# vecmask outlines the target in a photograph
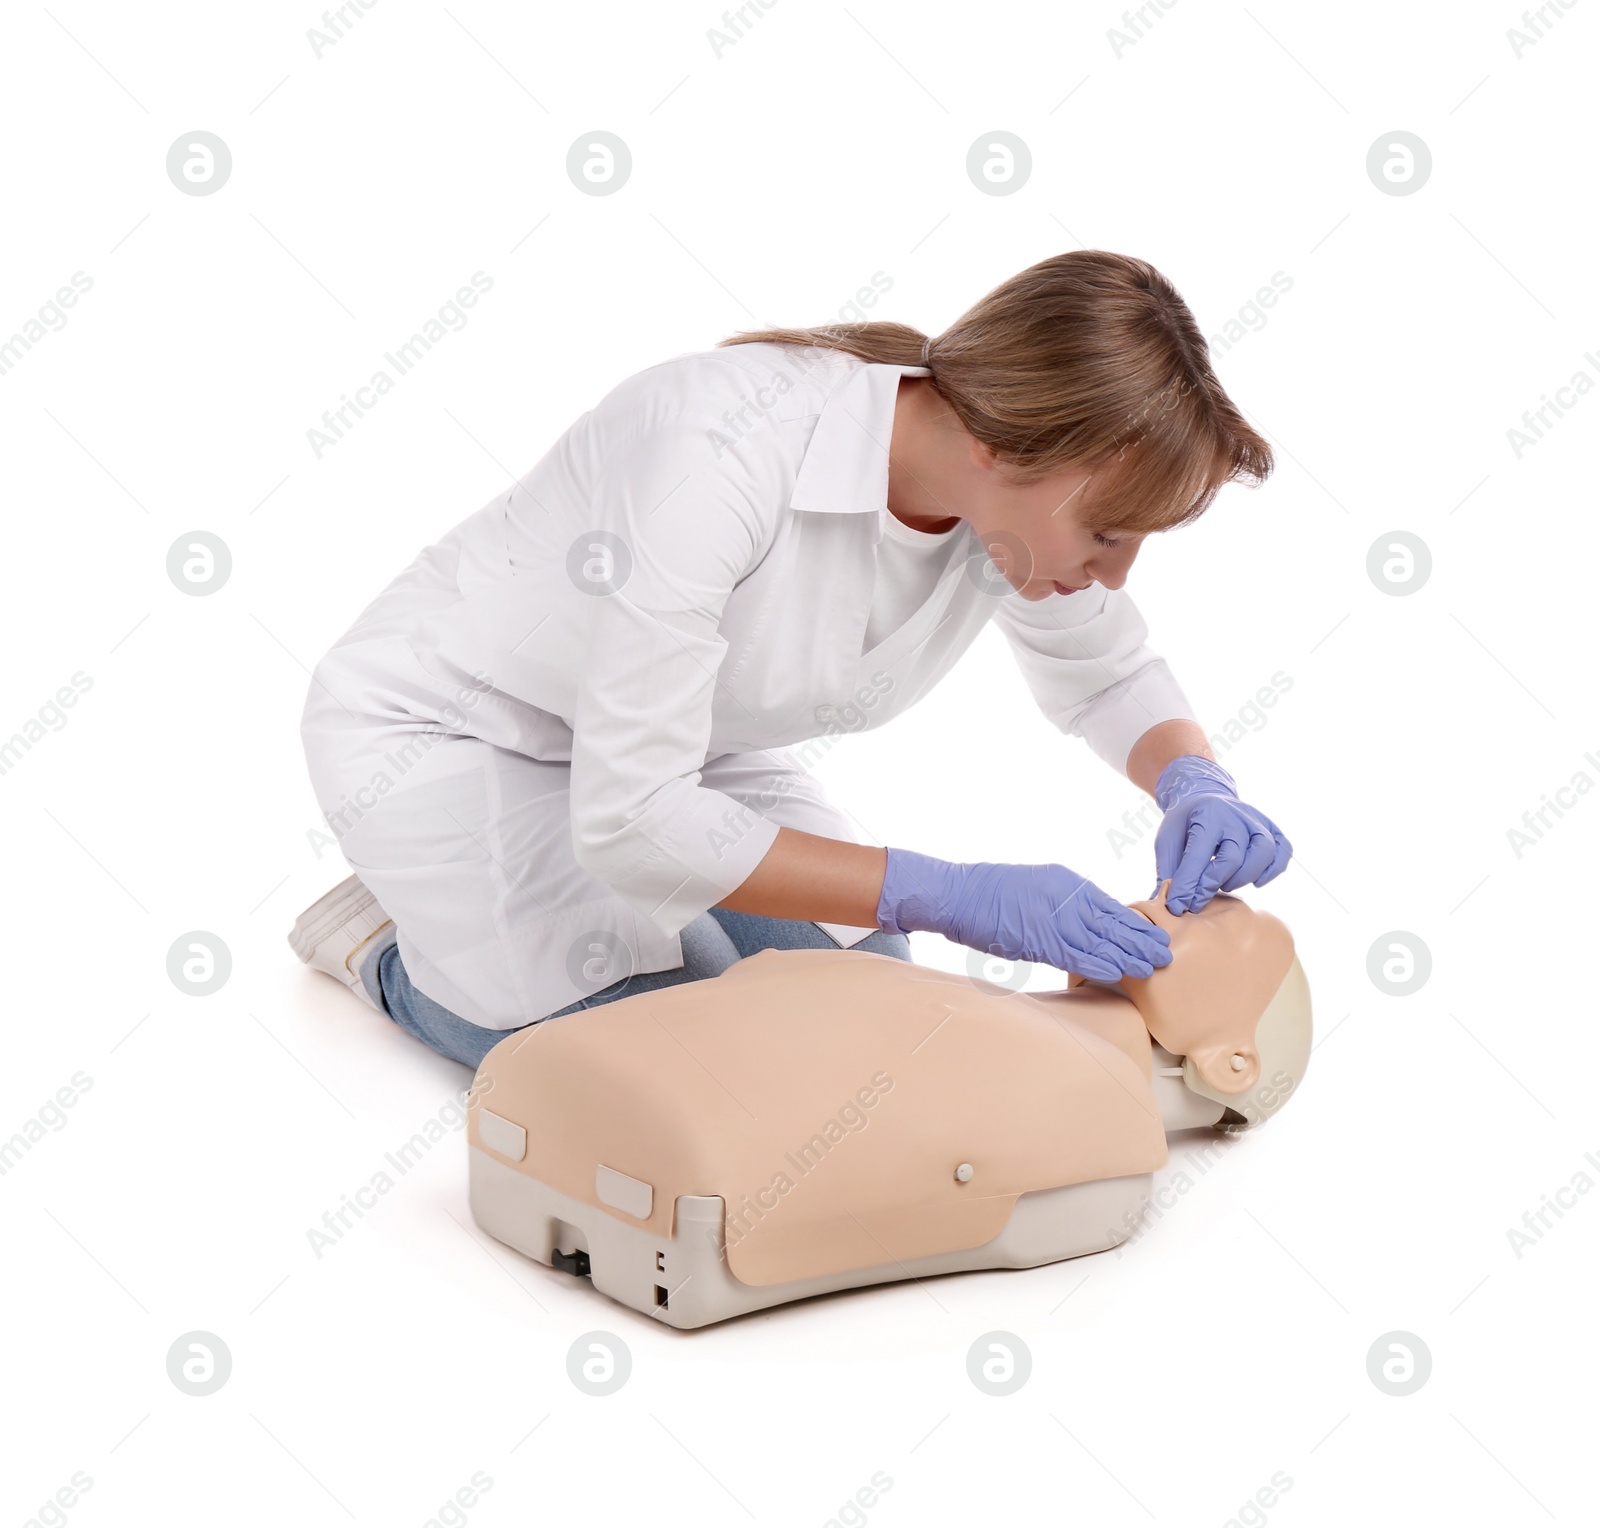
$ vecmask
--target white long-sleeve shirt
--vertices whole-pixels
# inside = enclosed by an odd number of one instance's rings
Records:
[[[550,815],[537,834],[543,844],[570,840],[572,861],[512,866],[552,930],[517,929],[519,959],[535,964],[532,1004],[583,994],[566,979],[552,898],[580,871],[617,904],[588,906],[589,928],[616,928],[634,949],[637,971],[680,965],[677,931],[746,880],[784,824],[854,842],[853,829],[804,769],[804,744],[831,731],[877,728],[912,707],[949,671],[989,619],[1000,623],[1042,713],[1120,771],[1135,741],[1153,724],[1194,714],[1127,593],[1098,587],[1033,603],[996,582],[970,529],[928,539],[930,561],[915,571],[919,550],[880,583],[889,442],[899,379],[926,369],[868,363],[842,352],[761,343],[683,355],[630,376],[579,418],[520,481],[427,549],[363,613],[316,668],[303,730],[317,796],[336,833],[373,862],[396,846],[376,841],[399,815],[379,804],[351,823],[347,800],[413,732],[474,738],[543,765],[569,764],[564,791],[551,775],[520,811]],[[429,948],[429,931],[397,916],[407,968],[425,993],[466,1007],[461,982],[443,978],[445,951]]]

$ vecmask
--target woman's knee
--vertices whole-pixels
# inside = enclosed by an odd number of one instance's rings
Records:
[[[741,958],[741,952],[720,923],[709,913],[702,913],[678,932],[684,959],[683,974],[678,980],[700,980],[720,975]],[[661,973],[674,976],[678,973]]]
[[[393,942],[378,955],[375,974],[383,1009],[398,1027],[448,1058],[475,1069],[492,1047],[512,1031],[484,1029],[458,1016],[416,988],[404,966],[397,945]]]
[[[766,950],[829,949],[836,947],[829,935],[813,921],[774,917],[713,906],[706,915],[713,919],[743,958]]]
[[[708,911],[736,948],[741,957],[767,950],[821,949],[831,950],[839,947],[836,941],[814,921],[770,917],[714,906]],[[909,936],[878,929],[848,948],[886,955],[907,961],[911,960]]]
[[[911,958],[909,935],[894,933],[879,929],[858,944],[850,948],[886,955],[909,962]]]
[[[717,977],[740,959],[740,953],[715,920],[703,913],[678,931],[683,960],[681,967],[660,971],[630,974],[546,1017],[555,1018],[668,986]]]
[[[398,1026],[440,1053],[475,1068],[495,1043],[517,1030],[490,1030],[477,1026],[448,1010],[415,987],[401,959],[394,940],[375,959],[375,984],[385,1010]],[[719,976],[740,958],[740,952],[716,921],[703,913],[679,931],[684,964],[676,969],[629,975],[594,993],[533,1022],[540,1023],[658,988]]]

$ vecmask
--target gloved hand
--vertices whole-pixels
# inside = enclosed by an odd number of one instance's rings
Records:
[[[1172,879],[1166,906],[1170,912],[1200,911],[1218,891],[1231,892],[1247,884],[1265,885],[1285,869],[1294,851],[1290,842],[1270,817],[1239,800],[1232,776],[1214,761],[1193,754],[1176,756],[1161,772],[1154,795],[1165,814],[1156,835],[1157,893],[1163,880]]]
[[[878,910],[878,926],[890,932],[930,931],[989,954],[1046,964],[1087,977],[1113,982],[1124,975],[1147,977],[1172,960],[1167,932],[1062,865],[958,864],[890,847]]]

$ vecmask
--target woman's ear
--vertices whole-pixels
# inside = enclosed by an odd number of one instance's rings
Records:
[[[1000,460],[997,453],[986,443],[967,433],[967,452],[969,460],[974,467],[981,472],[988,473],[996,471]]]

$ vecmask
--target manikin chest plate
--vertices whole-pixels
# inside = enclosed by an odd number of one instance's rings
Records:
[[[496,1158],[609,1215],[669,1238],[677,1196],[721,1196],[726,1207],[725,1254],[734,1277],[749,1285],[773,1284],[981,1245],[1003,1230],[1018,1196],[1030,1191],[1150,1171],[1167,1161],[1166,1138],[1152,1091],[1150,1033],[1130,998],[1102,987],[1034,997],[860,950],[759,952],[710,980],[662,988],[512,1033],[486,1056],[474,1087],[470,1140]]]

